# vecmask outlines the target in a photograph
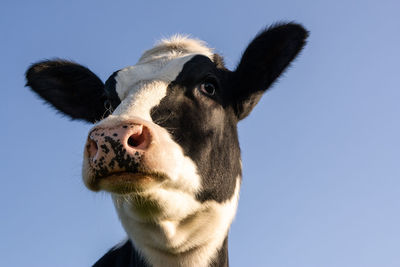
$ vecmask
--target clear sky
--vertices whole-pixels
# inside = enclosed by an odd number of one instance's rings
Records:
[[[2,171],[0,192],[0,266],[89,266],[125,236],[107,194],[90,192],[83,186],[80,175],[83,146],[90,125],[80,122],[72,122],[53,111],[24,86],[24,72],[32,62],[57,57],[71,59],[89,67],[104,80],[115,70],[135,64],[142,52],[152,46],[157,39],[176,33],[187,33],[204,40],[224,56],[229,68],[234,68],[247,44],[260,29],[277,21],[295,21],[303,24],[311,33],[308,44],[302,54],[246,120],[239,124],[244,176],[238,213],[231,229],[229,242],[231,266],[300,267],[400,267],[400,52],[400,1],[362,1],[347,0],[325,1],[298,0],[226,1],[103,1],[99,0],[39,1],[2,0],[0,6],[0,48],[1,97],[0,114],[2,124],[0,162]]]

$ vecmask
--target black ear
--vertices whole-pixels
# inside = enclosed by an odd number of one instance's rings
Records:
[[[233,90],[234,106],[239,120],[246,117],[257,103],[261,97],[265,90],[269,88],[301,50],[305,44],[308,33],[301,25],[292,23],[276,25],[270,27],[258,34],[246,49],[233,75]]]
[[[26,72],[27,86],[31,87],[33,91],[49,103],[55,108],[73,119],[81,119],[90,122],[94,122],[100,120],[111,112],[105,104],[108,100],[104,90],[104,84],[96,75],[87,68],[73,62],[62,60],[54,60],[52,61],[43,61],[32,65]]]

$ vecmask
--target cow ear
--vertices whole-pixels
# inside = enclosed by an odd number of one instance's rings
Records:
[[[236,69],[233,74],[233,94],[235,110],[239,120],[245,118],[251,111],[260,99],[263,93],[270,87],[302,49],[305,43],[308,33],[301,25],[292,23],[271,26],[259,33],[249,45],[245,51]]]
[[[59,111],[73,119],[81,119],[93,123],[101,119],[109,114],[109,110],[105,104],[107,98],[104,89],[104,84],[96,75],[87,68],[72,62],[64,60],[54,60],[50,61],[43,61],[32,65],[26,72],[27,86],[31,87],[33,91]]]

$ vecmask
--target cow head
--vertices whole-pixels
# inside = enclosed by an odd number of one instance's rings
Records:
[[[271,27],[261,32],[248,46],[235,70],[231,71],[225,68],[222,58],[200,41],[177,36],[162,42],[144,53],[137,64],[117,71],[104,83],[87,68],[72,62],[61,60],[45,61],[32,65],[27,72],[28,85],[38,94],[60,111],[74,119],[82,119],[95,124],[89,133],[84,151],[83,170],[83,179],[86,186],[93,191],[103,190],[110,192],[123,225],[133,242],[149,261],[156,264],[161,254],[170,256],[182,254],[201,246],[202,252],[196,253],[199,266],[211,259],[224,241],[236,210],[241,177],[241,165],[236,123],[248,115],[259,100],[264,91],[269,88],[304,46],[307,33],[300,25],[290,23]]]

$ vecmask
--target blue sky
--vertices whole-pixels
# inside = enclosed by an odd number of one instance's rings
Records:
[[[80,173],[83,145],[90,125],[71,121],[54,112],[24,86],[24,72],[32,62],[57,57],[71,59],[89,67],[104,80],[115,70],[135,63],[143,51],[151,47],[157,39],[176,33],[187,33],[204,40],[224,56],[229,68],[234,68],[247,44],[260,29],[277,21],[294,21],[302,23],[311,33],[308,44],[298,59],[274,87],[263,98],[250,117],[239,124],[244,176],[238,213],[231,229],[229,242],[231,266],[312,267],[383,267],[400,266],[400,77],[399,72],[400,52],[400,5],[398,1],[357,1],[349,0],[327,1],[165,1],[58,1],[4,1],[0,5],[2,101],[0,114],[3,125],[0,137],[2,141],[0,157],[2,173],[1,177],[0,266],[89,266],[125,236],[107,194],[89,192],[81,183]]]

